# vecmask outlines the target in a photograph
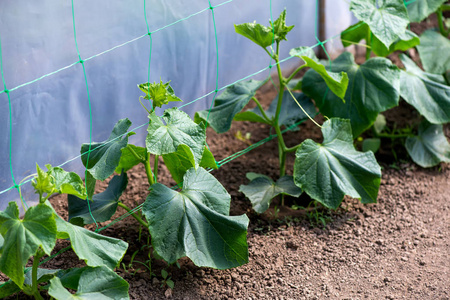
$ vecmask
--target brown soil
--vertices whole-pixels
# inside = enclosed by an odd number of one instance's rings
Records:
[[[293,205],[308,207],[310,199],[303,195],[299,199],[287,198],[287,206],[278,208],[276,199],[266,214],[258,215],[252,210],[250,203],[239,191],[239,185],[247,183],[245,172],[257,172],[276,178],[278,174],[277,141],[273,140],[226,164],[212,173],[222,183],[232,196],[231,215],[247,214],[251,219],[248,234],[250,258],[248,264],[234,269],[222,271],[196,267],[187,257],[179,261],[179,266],[168,266],[162,261],[152,260],[152,274],[140,263],[148,260],[147,233],[145,228],[139,241],[139,224],[130,217],[104,230],[102,234],[124,239],[131,244],[118,273],[130,283],[130,298],[138,299],[325,299],[450,299],[450,165],[445,165],[425,170],[412,163],[401,146],[385,141],[378,157],[383,167],[383,176],[377,204],[363,205],[354,199],[346,198],[338,211],[329,211],[322,208],[293,210]],[[228,133],[218,135],[208,128],[208,142],[218,161],[249,146],[234,136],[238,131],[251,133],[250,143],[254,143],[268,136],[271,132],[267,126],[245,122],[236,122]],[[129,206],[133,207],[146,200],[148,185],[143,167],[137,166],[129,174],[129,185],[121,200]],[[321,131],[309,121],[300,126],[300,131],[286,133],[286,144],[291,146],[309,138],[321,142]],[[414,110],[403,101],[398,108],[385,113],[389,125],[396,123],[400,125],[410,124]],[[83,265],[72,252],[68,251],[45,264],[44,268],[65,268]],[[67,218],[67,199],[58,195],[51,200],[60,215]],[[277,92],[267,84],[258,95],[267,107]],[[166,269],[175,283],[173,290],[163,285],[161,269]],[[161,162],[159,175],[163,184],[174,185],[167,171]],[[68,245],[68,241],[59,241],[54,253]],[[293,156],[288,159],[288,173],[292,173]],[[130,267],[131,257],[135,251],[139,251]],[[105,188],[106,182],[99,185],[97,192]],[[322,218],[326,225],[316,221],[315,217]],[[450,127],[444,130],[450,139]],[[125,212],[119,208],[116,218]],[[393,150],[398,156],[396,161],[392,154]],[[22,293],[19,299],[27,299]]]

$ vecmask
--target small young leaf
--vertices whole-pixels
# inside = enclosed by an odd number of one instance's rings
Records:
[[[417,47],[423,66],[426,72],[436,74],[442,75],[448,70],[450,70],[450,40],[444,37],[439,33],[432,30],[426,30],[420,37],[420,43]]]
[[[288,91],[284,91],[283,98],[279,118],[279,125],[289,127],[303,120],[308,120],[307,116],[293,99]],[[239,121],[247,121],[263,123],[271,125],[271,122],[266,121],[262,116],[258,107],[256,107],[247,111],[239,113],[235,116],[234,120]],[[302,93],[293,93],[293,94],[297,101],[312,118],[316,115],[316,109],[311,99],[306,96]],[[271,103],[269,107],[265,112],[268,117],[272,121],[275,117],[278,98],[278,94]]]
[[[376,119],[373,125],[376,133],[379,134],[385,129],[386,125],[386,119],[384,115],[380,114],[379,114]]]
[[[244,36],[263,48],[270,46],[274,40],[274,37],[272,28],[264,26],[255,22],[251,23],[245,23],[237,25],[235,23],[235,32]]]
[[[262,81],[251,80],[247,81],[242,81],[230,86],[220,95],[215,99],[214,108],[207,110],[200,111],[195,114],[195,122],[207,121],[210,126],[218,133],[223,133],[229,130],[234,116],[242,110],[248,103],[255,94],[258,89],[268,81]]]
[[[49,165],[47,165],[49,175],[53,177],[55,188],[59,194],[68,194],[76,196],[85,199],[86,197],[86,190],[82,180],[79,175],[73,172],[68,172],[59,167],[52,167]]]
[[[188,256],[198,266],[205,266],[220,269],[232,268],[248,262],[248,248],[246,240],[248,221],[247,215],[237,216],[229,216],[230,196],[219,182],[210,174],[202,168],[195,169],[191,167],[184,176],[183,190],[178,192],[158,183],[152,185],[150,193],[143,207],[143,212],[149,223],[149,230],[152,237],[152,245],[158,254],[169,263],[173,263],[181,257]]]
[[[84,270],[80,277],[77,292],[73,295],[63,287],[61,280],[57,277],[50,280],[49,295],[57,299],[72,300],[81,299],[111,299],[116,300],[129,299],[128,292],[129,285],[125,280],[109,269],[105,267],[97,267]]]
[[[342,201],[345,195],[360,199],[362,203],[372,203],[376,202],[378,191],[380,184],[381,170],[372,152],[360,152],[356,151],[353,145],[353,139],[350,121],[336,118],[332,118],[323,124],[322,129],[324,140],[322,144],[318,144],[313,141],[308,139],[301,144],[296,153],[296,157],[294,165],[294,180],[297,186],[301,188],[312,198],[318,201],[329,208],[337,209]]]
[[[0,232],[5,240],[0,261],[0,270],[12,280],[17,285],[22,288],[24,283],[24,274],[23,269],[31,256],[35,254],[39,247],[48,255],[50,255],[55,245],[57,229],[53,215],[53,211],[44,204],[40,204],[27,210],[23,219],[19,219],[19,210],[16,202],[10,202],[5,211],[0,211]]]
[[[325,66],[306,56],[302,56],[302,59],[305,61],[306,65],[316,71],[322,78],[324,80],[328,87],[335,95],[344,100],[349,81],[348,75],[344,72],[336,73],[327,71]]]
[[[303,78],[303,91],[309,96],[314,99],[321,113],[329,117],[335,117],[346,118],[351,120],[354,137],[358,136],[372,125],[379,113],[393,107],[398,105],[400,84],[400,71],[390,60],[383,58],[371,58],[361,65],[355,64],[352,54],[345,52],[333,61],[331,68],[326,68],[333,72],[339,72],[343,71],[347,73],[349,79],[349,83],[344,103],[333,93],[327,90],[327,86],[325,82],[318,73],[313,70],[308,70]]]
[[[408,11],[409,18],[411,22],[420,22],[426,18],[431,14],[437,10],[442,4],[446,2],[446,0],[420,0],[418,1],[408,1],[407,9]]]
[[[183,101],[175,95],[174,91],[170,85],[170,81],[164,84],[161,79],[159,83],[147,83],[139,84],[138,86],[146,95],[144,98],[148,100],[151,99],[155,107],[163,107],[161,106],[170,102],[175,102],[179,101]]]
[[[283,176],[275,182],[271,178],[265,177],[257,177],[253,179],[248,185],[241,185],[239,189],[240,192],[244,193],[247,198],[249,198],[255,211],[260,214],[265,212],[269,207],[272,199],[281,194],[296,197],[301,196],[302,190],[298,187],[295,184],[292,176]]]
[[[168,276],[168,272],[166,270],[162,269],[161,272],[161,276],[164,278],[162,279],[166,279]]]
[[[123,138],[121,136],[125,134],[131,125],[131,121],[126,118],[118,121],[114,127],[112,132],[107,140],[99,143],[95,142],[91,144],[91,150],[90,154],[85,152],[89,151],[89,144],[83,144],[81,148],[81,157],[83,164],[88,170],[94,178],[102,181],[109,177],[114,171],[118,165],[122,154],[121,149],[127,146],[128,140],[128,135]],[[90,162],[87,164],[88,157]]]
[[[408,14],[405,6],[403,0],[351,0],[350,9],[354,14],[356,18],[367,23],[373,33],[387,48],[401,36],[405,31],[406,27],[409,23]]]
[[[409,154],[415,163],[425,168],[435,166],[442,162],[450,162],[450,146],[445,135],[444,134],[442,125],[433,125],[425,120],[420,124],[418,136],[410,137],[406,138],[405,146]]]
[[[171,279],[167,279],[166,282],[167,286],[172,289],[174,288],[174,283]]]
[[[199,166],[205,168],[218,169],[214,156],[207,146],[205,146],[203,153],[202,158],[200,162]]]
[[[444,77],[439,75],[431,74],[423,72],[414,62],[405,55],[401,54],[400,58],[407,70],[401,72],[401,90],[400,88],[401,95],[408,103],[416,108],[426,119],[432,123],[439,124],[450,122],[450,86],[446,85]]]
[[[381,140],[378,138],[367,138],[366,140],[365,138],[362,144],[362,151],[364,152],[371,151],[374,153],[376,153],[379,149],[381,145]]]
[[[122,155],[121,155],[119,163],[115,170],[116,173],[120,174],[123,172],[121,171],[126,172],[132,168],[140,163],[142,161],[134,156],[131,151],[133,151],[143,160],[145,160],[146,150],[144,147],[140,147],[130,144],[127,145],[127,146],[121,149]]]
[[[176,152],[179,145],[186,145],[192,150],[196,163],[200,162],[204,150],[206,135],[206,130],[203,125],[194,123],[190,117],[184,112],[177,109],[179,108],[171,108],[165,110],[162,120],[154,113],[149,115],[150,122],[148,128],[148,134],[146,140],[146,145],[147,151],[153,154],[160,155],[168,154]],[[166,125],[161,121],[164,120]]]
[[[93,201],[88,204],[87,201],[72,195],[68,196],[69,221],[74,218],[81,218],[84,224],[89,224],[94,223],[93,216],[96,222],[102,222],[109,221],[116,211],[119,200],[128,183],[127,175],[124,171],[121,176],[114,176],[111,180],[108,186],[104,192],[94,195],[92,199]]]
[[[287,40],[286,37],[287,33],[289,33],[294,27],[294,25],[288,26],[286,26],[286,8],[280,15],[278,19],[274,21],[273,25],[270,21],[271,29],[272,30],[273,30],[275,34],[275,39],[277,42],[281,42],[283,40]]]
[[[40,168],[38,164],[36,164],[37,174],[37,175],[32,181],[32,185],[36,191],[36,193],[44,194],[50,194],[54,192],[55,186],[55,185],[50,175],[46,172]]]

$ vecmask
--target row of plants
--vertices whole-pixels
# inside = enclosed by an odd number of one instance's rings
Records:
[[[195,265],[220,269],[233,268],[248,262],[247,229],[249,221],[246,215],[229,216],[231,196],[209,171],[217,168],[216,162],[206,142],[206,127],[210,126],[218,133],[228,132],[233,121],[248,121],[268,124],[278,136],[279,178],[273,179],[263,174],[247,173],[249,183],[240,187],[257,213],[264,213],[279,195],[284,206],[284,195],[298,197],[304,193],[327,208],[338,209],[345,195],[360,199],[362,203],[376,203],[382,170],[373,156],[383,139],[401,139],[414,162],[425,168],[450,161],[450,147],[443,133],[443,124],[450,122],[450,69],[448,25],[442,13],[450,8],[443,0],[412,1],[407,7],[402,0],[353,0],[349,8],[360,21],[342,32],[341,39],[344,46],[359,44],[363,39],[367,48],[366,61],[359,66],[351,53],[345,52],[333,61],[320,61],[309,47],[299,47],[291,50],[289,55],[300,58],[301,65],[287,78],[281,72],[279,53],[281,45],[294,26],[286,26],[286,10],[269,27],[256,23],[235,24],[235,30],[261,47],[272,60],[278,71],[277,96],[265,111],[255,94],[267,81],[248,80],[232,85],[216,98],[212,109],[196,112],[194,120],[176,108],[167,108],[161,117],[156,115],[155,108],[180,100],[168,82],[139,84],[151,106],[150,110],[141,102],[148,114],[149,122],[144,148],[128,142],[131,121],[127,119],[119,120],[106,141],[81,145],[81,159],[86,169],[84,182],[78,174],[47,165],[45,171],[38,166],[33,185],[39,197],[39,204],[26,210],[24,216],[20,218],[18,205],[12,201],[5,211],[0,212],[0,270],[11,279],[0,286],[0,298],[22,291],[41,300],[41,291],[45,290],[55,299],[85,298],[128,299],[128,283],[114,272],[127,250],[127,242],[84,229],[85,225],[110,220],[119,207],[128,212],[151,237],[151,246],[147,247],[150,273],[152,257],[174,265],[181,257],[189,257]],[[150,189],[141,207],[130,208],[119,199],[128,185],[127,171],[139,164],[144,165]],[[77,256],[86,263],[86,267],[61,270],[51,270],[39,268],[41,258],[52,253],[58,239],[66,239]],[[398,105],[402,98],[422,115],[415,128],[389,130],[381,113]],[[320,144],[308,139],[296,145],[286,145],[282,133],[283,129],[297,129],[298,124],[309,119],[321,127],[324,141]],[[432,13],[438,13],[439,32],[428,30],[419,37],[407,28],[410,22],[419,22]],[[415,46],[420,54],[423,70],[405,54],[399,54],[405,69],[398,68],[386,57],[396,51],[405,51]],[[69,217],[67,221],[58,216],[48,199],[55,193],[68,195]],[[162,159],[177,186],[170,188],[159,182],[158,165]],[[94,195],[96,182],[112,177],[105,191]],[[371,137],[364,140],[362,153],[355,148],[355,140],[368,130]],[[294,170],[286,170],[287,155],[295,155]],[[312,118],[321,113],[327,120],[321,126]],[[310,68],[301,79],[295,77],[304,68]],[[256,103],[255,109],[244,109],[251,100]]]

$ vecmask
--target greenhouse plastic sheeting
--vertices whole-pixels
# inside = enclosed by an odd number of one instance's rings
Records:
[[[11,168],[16,184],[35,171],[36,162],[42,167],[46,164],[59,165],[64,163],[64,169],[81,173],[84,169],[79,158],[80,145],[90,141],[90,109],[92,116],[92,141],[106,140],[113,126],[119,119],[127,117],[133,122],[132,128],[147,123],[147,114],[137,100],[143,94],[136,85],[148,81],[150,43],[144,13],[144,1],[100,1],[74,0],[75,27],[79,53],[84,62],[90,97],[89,105],[82,64],[80,64],[75,44],[71,1],[52,1],[2,0],[0,4],[0,39],[2,48],[3,70],[6,86],[10,91],[10,111],[7,93],[0,93],[0,193],[14,185],[11,174]],[[150,81],[169,80],[177,95],[187,103],[214,90],[216,86],[216,50],[213,18],[208,1],[175,1],[147,0],[145,11],[152,39]],[[211,1],[214,10],[218,41],[219,68],[218,87],[222,87],[267,67],[270,62],[262,49],[243,37],[235,33],[233,24],[256,21],[267,25],[270,18],[270,1],[254,0],[236,0],[232,1]],[[316,0],[272,0],[272,15],[275,20],[283,9],[287,9],[287,24],[296,26],[281,49],[281,58],[288,57],[289,48],[316,45],[315,32]],[[348,4],[343,1],[327,1],[327,36],[335,34],[350,24],[351,18],[348,12]],[[182,108],[192,116],[195,111],[208,108],[212,100],[211,95]],[[17,189],[11,189],[0,194],[0,209],[4,209],[9,201],[19,199]],[[29,183],[21,187],[24,198],[30,205],[38,200]],[[134,144],[144,140],[146,126],[142,126],[130,140]],[[298,59],[291,59],[281,65],[286,70],[299,63]],[[261,79],[267,76],[269,71],[265,71],[251,78]],[[37,81],[35,80],[56,70],[60,70]],[[165,26],[182,19],[173,26]],[[117,46],[114,50],[103,52]]]

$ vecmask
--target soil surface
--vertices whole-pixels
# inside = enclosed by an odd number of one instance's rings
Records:
[[[423,169],[411,162],[402,146],[383,139],[381,151],[376,155],[384,170],[377,204],[363,205],[354,199],[346,198],[338,210],[330,211],[312,203],[309,197],[303,195],[298,199],[286,198],[286,206],[280,207],[277,198],[266,213],[258,216],[251,208],[250,203],[239,190],[239,185],[248,183],[245,172],[261,173],[276,179],[278,175],[278,153],[276,140],[273,140],[227,163],[212,173],[225,187],[232,196],[231,215],[247,214],[250,219],[248,234],[249,264],[230,270],[217,270],[196,267],[188,258],[179,260],[179,266],[167,266],[164,262],[153,259],[151,272],[141,264],[148,260],[148,232],[144,229],[139,236],[139,224],[130,217],[109,227],[100,233],[126,240],[130,245],[121,265],[116,271],[130,283],[130,299],[346,299],[450,299],[450,165],[442,164],[436,168]],[[269,126],[244,122],[235,122],[228,133],[218,135],[208,128],[207,132],[209,147],[219,161],[270,135]],[[148,185],[143,166],[137,166],[128,173],[130,183],[121,200],[131,208],[146,200]],[[384,113],[389,126],[404,126],[418,120],[415,110],[403,101],[399,107]],[[311,122],[304,122],[298,131],[285,134],[286,146],[292,146],[308,138],[318,142],[322,140],[320,129]],[[65,268],[83,265],[72,251],[67,251],[42,266],[46,268]],[[277,93],[275,88],[267,84],[257,95],[266,108]],[[57,195],[50,200],[62,217],[67,218],[67,198]],[[161,161],[159,171],[161,182],[170,186],[175,185]],[[168,288],[161,275],[162,268],[166,270],[175,284],[173,289]],[[287,161],[287,173],[292,175],[293,155]],[[54,253],[69,245],[67,241],[59,241]],[[250,140],[236,138],[239,130],[244,135],[251,132]],[[102,192],[108,181],[98,185],[97,192]],[[450,139],[450,127],[445,126],[445,135]],[[125,212],[120,207],[113,220]],[[28,298],[20,293],[19,300]],[[98,224],[103,227],[110,222]],[[301,206],[307,209],[293,209]],[[324,121],[318,116],[317,122]]]

